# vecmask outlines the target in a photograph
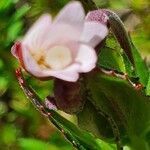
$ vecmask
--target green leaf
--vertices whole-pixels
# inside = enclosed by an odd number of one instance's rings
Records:
[[[0,3],[0,12],[5,10],[8,9],[9,9],[9,8],[12,4],[12,0],[1,0]]]
[[[67,141],[66,140],[59,131],[57,131],[55,132],[54,133],[50,135],[50,137],[48,141],[49,143],[55,145],[59,148],[61,147],[62,149],[67,150],[65,149],[72,150],[72,145]]]
[[[49,149],[54,150],[59,150],[56,146],[52,145],[49,144],[40,140],[29,138],[21,138],[17,141],[19,142],[19,147],[20,145],[21,150],[51,150]]]
[[[125,52],[121,49],[119,43],[118,45],[117,41],[114,36],[110,34],[107,38],[106,42],[106,46],[108,46],[101,49],[101,51],[102,55],[104,52],[104,55],[102,56],[100,56],[99,60],[99,64],[101,64],[101,59],[102,61],[102,66],[106,67],[108,69],[113,69],[118,71],[119,72],[124,72],[126,73],[131,77],[135,76],[133,71],[133,66],[128,58],[128,57]],[[108,55],[108,59],[107,57]],[[105,50],[106,49],[108,50]]]
[[[122,55],[125,67],[126,73],[127,73],[129,77],[136,77],[134,70],[134,68],[130,61],[129,60],[126,54],[126,53],[123,52]]]
[[[21,149],[22,150],[60,150],[60,146],[61,148],[61,150],[72,150],[72,146],[65,141],[61,135],[62,134],[55,133],[55,135],[51,135],[51,138],[53,138],[53,136],[57,136],[57,140],[56,138],[57,141],[53,143],[50,141],[45,141],[33,138],[19,138],[18,140],[18,144]],[[63,145],[62,143],[63,141]],[[65,142],[67,143],[64,143]],[[58,144],[59,143],[61,144]]]
[[[56,112],[52,110],[50,110],[52,117],[51,121],[53,121],[51,122],[55,124],[54,125],[62,130],[63,129],[65,136],[73,143],[74,143],[77,148],[83,150],[89,149],[94,150],[99,150],[101,149],[96,142],[95,137],[90,134],[89,133],[84,131],[80,129],[72,123],[66,119],[64,118]]]
[[[102,150],[116,150],[116,145],[112,144],[109,144],[99,139],[97,141],[99,144],[100,146],[101,144]],[[127,150],[127,149],[126,148],[126,150]]]
[[[132,53],[131,50],[131,45],[128,35],[126,31],[123,23],[119,17],[118,15],[113,12],[109,10],[104,10],[104,11],[107,15],[109,17],[108,21],[111,29],[114,35],[119,43],[121,47],[124,51],[128,57],[132,64],[134,64],[133,59]]]
[[[23,26],[23,22],[22,21],[18,21],[14,23],[9,26],[7,33],[7,38],[8,42],[11,42],[15,40],[18,36],[22,30]]]
[[[139,81],[146,87],[148,79],[148,75],[149,75],[148,69],[145,63],[137,49],[134,45],[131,39],[127,33],[125,29],[124,25],[120,18],[119,19],[118,15],[113,12],[109,10],[105,10],[105,13],[108,15],[109,19],[108,21],[112,30],[112,31],[115,36],[121,47],[124,51],[126,55],[130,61],[133,65],[137,76],[139,77]],[[129,62],[128,65],[126,59],[124,56],[126,65],[128,67],[129,66]],[[131,73],[129,71],[129,67],[127,68],[130,75]]]
[[[147,82],[146,91],[146,95],[149,96],[150,96],[150,76],[149,74],[148,84]]]
[[[125,72],[125,67],[122,56],[121,55],[117,50],[107,47],[105,47],[101,49],[98,59],[98,65],[106,68],[116,70],[120,72]]]
[[[144,150],[148,150],[147,148],[146,141],[146,136],[150,131],[150,107],[149,98],[144,95],[142,91],[137,91],[127,83],[127,81],[119,79],[115,77],[112,77],[100,74],[93,74],[95,75],[91,75],[88,79],[88,87],[91,92],[92,98],[91,102],[92,102],[95,107],[101,109],[112,117],[116,123],[120,132],[120,137],[123,143],[124,144],[128,144],[133,147],[137,150],[143,149]]]
[[[111,126],[109,124],[108,120],[103,116],[99,113],[98,112],[92,103],[88,100],[86,100],[86,102],[82,111],[78,114],[77,113],[78,120],[78,124],[80,128],[92,133],[93,134],[97,137],[104,140],[105,141],[110,142],[114,141],[114,137]]]
[[[14,22],[20,19],[29,11],[30,7],[28,4],[25,4],[15,12],[12,17],[11,20]]]
[[[133,43],[131,39],[130,40],[132,46],[132,50],[131,48],[132,55],[134,60],[135,70],[136,73],[139,78],[139,81],[146,87],[148,81],[149,75],[148,66],[147,68],[146,64],[141,56],[139,52]]]

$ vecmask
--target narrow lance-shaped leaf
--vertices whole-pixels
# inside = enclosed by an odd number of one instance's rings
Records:
[[[69,121],[57,113],[55,110],[46,108],[45,103],[44,105],[38,95],[34,92],[31,87],[28,86],[25,80],[22,75],[21,71],[20,69],[16,71],[17,76],[19,83],[20,84],[22,89],[27,96],[36,108],[45,116],[62,132],[65,136],[74,146],[75,147],[80,150],[101,150],[101,148],[92,135],[84,131],[79,129],[79,128]]]
[[[139,77],[139,81],[146,87],[148,81],[149,75],[148,66],[147,68],[146,64],[143,59],[135,45],[133,43],[130,37],[130,42],[132,47],[131,51],[133,56],[135,68],[135,71],[138,77]]]
[[[108,15],[109,19],[108,20],[110,27],[112,30],[112,31],[120,44],[121,47],[125,52],[129,59],[132,63],[133,64],[134,64],[133,55],[132,57],[131,48],[131,44],[129,40],[128,36],[123,23],[119,17],[118,15],[113,12],[109,10],[104,10],[104,12]]]

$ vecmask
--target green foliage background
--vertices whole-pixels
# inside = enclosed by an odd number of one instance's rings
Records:
[[[15,41],[15,40],[20,38],[26,32],[29,27],[39,16],[45,12],[50,12],[54,17],[56,14],[69,0],[1,0],[0,3],[0,149],[7,150],[11,149],[14,150],[56,150],[60,149],[65,150],[69,150],[73,149],[70,143],[66,142],[61,134],[57,131],[54,126],[41,116],[27,99],[24,95],[19,86],[15,77],[15,69],[18,65],[16,60],[12,56],[10,52],[11,47]],[[150,14],[150,2],[147,0],[94,0],[97,5],[101,8],[109,8],[117,12],[122,18],[125,23],[127,30],[131,32],[131,35],[135,44],[141,52],[150,67]],[[32,84],[43,99],[52,92],[52,81],[44,82],[39,81],[35,79],[28,78],[28,81]],[[111,149],[109,146],[104,143],[102,148],[107,150]],[[75,123],[75,118],[64,115],[65,116]]]

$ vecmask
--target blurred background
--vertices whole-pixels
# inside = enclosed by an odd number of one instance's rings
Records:
[[[69,0],[0,0],[0,149],[3,150],[60,150],[72,150],[72,147],[56,129],[53,125],[44,118],[35,109],[23,93],[20,88],[15,77],[15,70],[18,66],[17,61],[13,57],[10,52],[11,47],[16,40],[16,39],[21,38],[28,29],[33,22],[43,13],[48,12],[55,16],[57,13]],[[97,5],[101,8],[108,8],[118,13],[124,22],[127,29],[130,32],[134,42],[149,65],[150,65],[150,1],[148,0],[94,0]],[[41,82],[31,77],[27,77],[27,79],[40,95],[43,100],[48,94],[52,94],[53,85],[52,81],[45,82]],[[73,121],[72,117],[64,115]]]

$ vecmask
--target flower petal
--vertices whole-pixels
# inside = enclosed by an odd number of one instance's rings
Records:
[[[80,65],[77,63],[75,63],[69,66],[62,70],[54,71],[56,70],[44,69],[40,68],[40,67],[37,63],[33,58],[31,55],[29,50],[24,46],[22,46],[23,52],[22,50],[23,60],[24,66],[27,71],[34,76],[38,78],[45,78],[53,76],[54,77],[67,81],[74,82],[78,80],[79,76],[79,69]]]
[[[77,56],[75,60],[76,62],[80,63],[81,67],[80,65],[80,72],[88,72],[92,70],[96,65],[97,57],[95,50],[93,48],[83,44],[81,44],[79,48]]]
[[[51,29],[47,38],[45,41],[45,43],[49,43],[46,45],[49,45],[49,47],[54,44],[61,44],[65,43],[69,41],[78,41],[78,40],[81,35],[81,33],[79,29],[78,31],[76,27],[75,29],[75,27],[68,24],[55,24],[54,26],[54,23],[51,27]]]
[[[19,59],[20,55],[21,48],[21,44],[18,40],[12,47],[11,50],[12,55],[16,58]]]
[[[93,47],[95,47],[106,37],[108,33],[108,29],[107,26],[98,22],[91,21],[87,21],[86,23],[85,21],[84,27],[80,40],[85,43]]]
[[[56,71],[47,71],[47,73],[48,73],[52,76],[57,78],[60,79],[65,80],[63,81],[76,82],[77,81],[79,77],[79,72],[78,74],[79,70],[79,66],[80,68],[79,64],[75,63],[62,70]]]
[[[54,21],[54,23],[60,24],[61,23],[66,23],[79,28],[82,29],[84,21],[85,15],[84,10],[80,2],[74,1],[75,2],[71,2],[64,7],[59,13],[56,17]]]
[[[45,48],[46,44],[45,46],[45,41],[47,38],[47,34],[50,30],[51,24],[51,16],[47,14],[45,14],[41,16],[34,24],[27,33],[22,41],[23,44],[28,46],[29,49],[35,51],[40,49],[38,48],[43,48],[41,49]]]
[[[44,73],[40,67],[32,56],[28,48],[26,48],[28,47],[22,44],[22,57],[23,61],[22,59],[24,65],[24,69],[28,72],[37,77],[38,77],[44,76],[42,77],[47,76],[47,74],[44,74]]]

